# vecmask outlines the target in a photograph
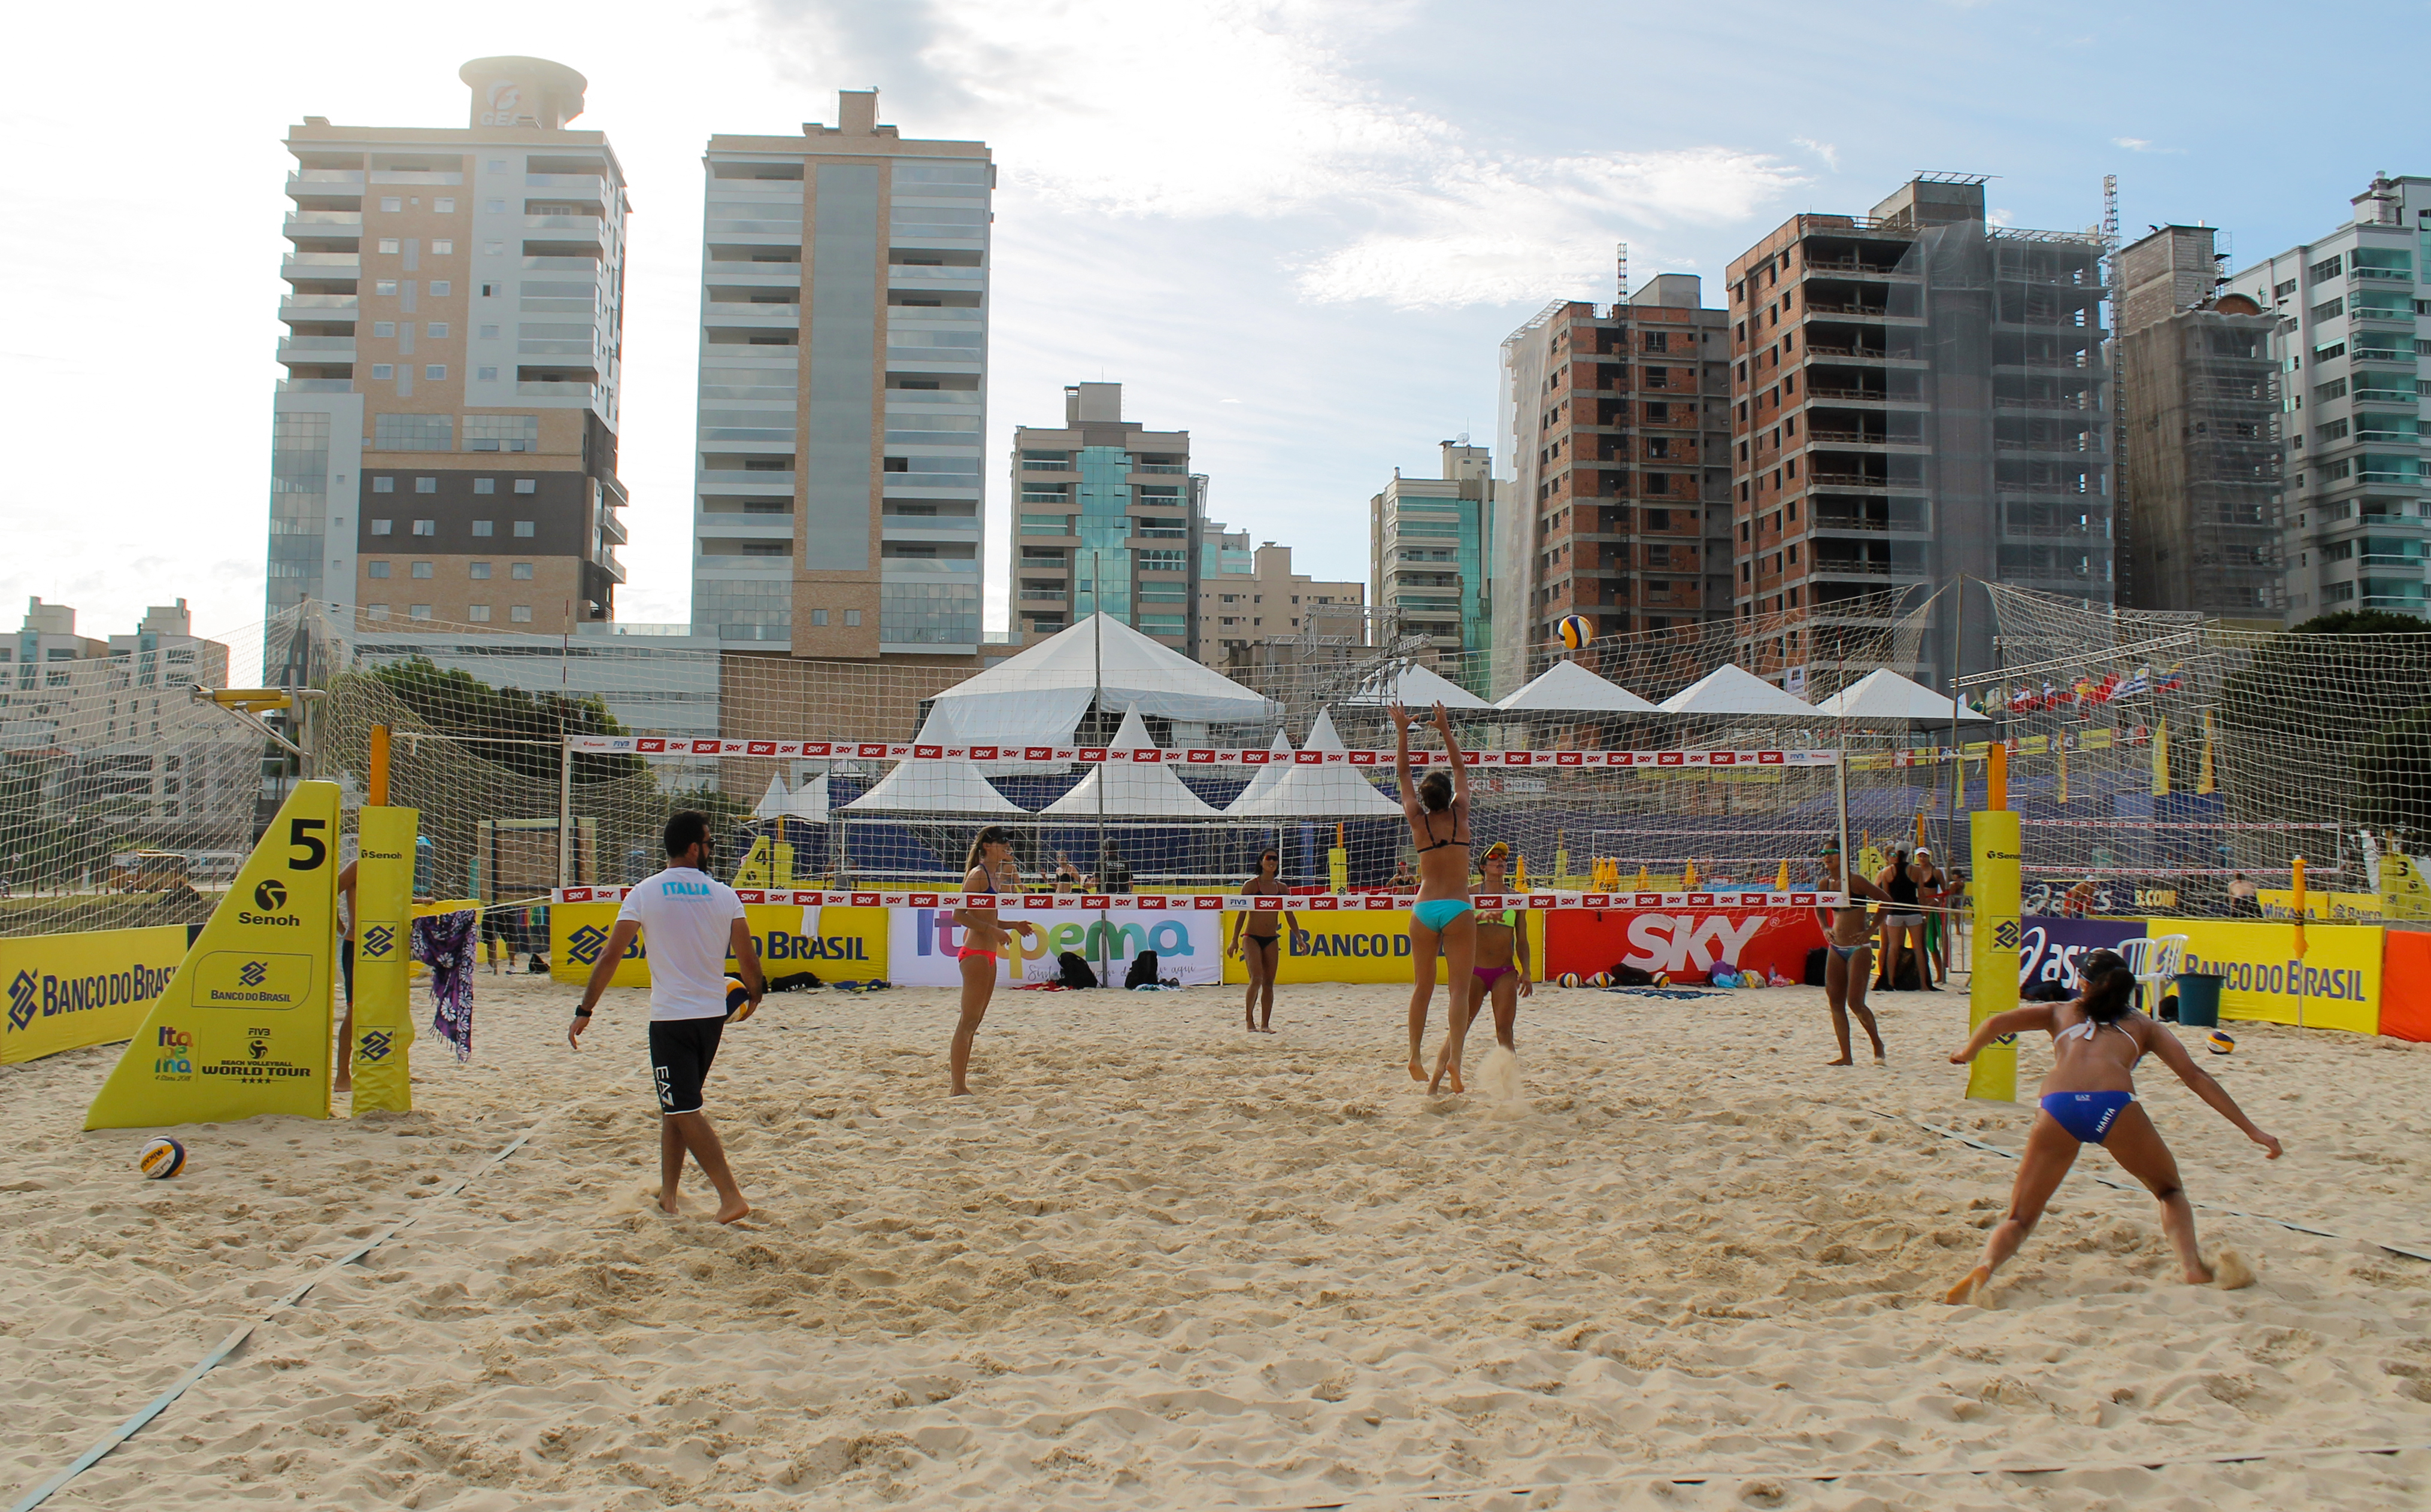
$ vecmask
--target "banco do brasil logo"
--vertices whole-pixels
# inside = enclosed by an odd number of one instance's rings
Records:
[[[24,1030],[36,1015],[39,992],[39,981],[30,970],[22,970],[9,985],[8,1022],[16,1029]]]
[[[363,933],[361,951],[365,958],[382,958],[389,955],[395,939],[394,930],[389,925],[379,924],[367,927]]]
[[[594,963],[597,960],[600,950],[608,938],[607,933],[592,925],[584,925],[572,932],[568,939],[567,953],[570,960],[582,963]]]
[[[258,885],[253,895],[257,906],[265,911],[275,911],[284,907],[288,899],[288,893],[282,882],[276,878],[266,878]]]
[[[2021,943],[2020,927],[2018,921],[2003,919],[1995,927],[1995,939],[1996,949],[2018,949]]]
[[[259,961],[247,961],[239,972],[239,982],[248,988],[260,986],[267,978],[267,969],[265,963]]]

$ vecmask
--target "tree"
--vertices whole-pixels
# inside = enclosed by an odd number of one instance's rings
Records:
[[[2414,838],[2431,834],[2431,773],[2426,773],[2426,755],[2431,755],[2431,707],[2422,707],[2380,729],[2362,744],[2355,760],[2353,817],[2358,822],[2381,830],[2402,830]]]

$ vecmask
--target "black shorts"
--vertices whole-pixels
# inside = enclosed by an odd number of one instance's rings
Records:
[[[725,1022],[721,1017],[650,1022],[649,1044],[656,1093],[662,1115],[700,1112],[703,1105],[703,1087],[719,1045]]]

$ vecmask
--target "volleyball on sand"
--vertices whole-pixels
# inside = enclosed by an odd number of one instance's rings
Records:
[[[174,1138],[163,1137],[147,1141],[139,1152],[138,1162],[140,1171],[148,1179],[159,1180],[176,1176],[181,1171],[186,1158],[186,1151],[181,1142]]]

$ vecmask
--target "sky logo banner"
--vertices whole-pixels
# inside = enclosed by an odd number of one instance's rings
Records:
[[[87,1129],[228,1121],[268,1114],[327,1118],[331,1048],[339,790],[333,782],[302,782],[292,792],[159,998],[87,1113]]]

